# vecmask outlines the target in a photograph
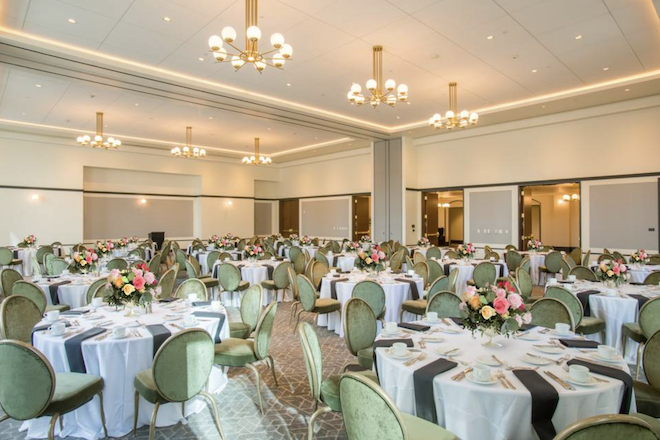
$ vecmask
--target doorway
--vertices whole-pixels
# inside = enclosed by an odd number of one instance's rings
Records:
[[[422,236],[428,238],[431,244],[437,246],[442,246],[457,245],[463,243],[464,226],[463,209],[463,190],[455,190],[453,191],[431,192],[426,192],[422,194]]]
[[[371,236],[371,197],[368,195],[352,196],[353,201],[352,205],[353,209],[352,215],[353,221],[352,230],[353,228],[353,241],[359,241],[360,237],[367,235]]]
[[[520,249],[526,249],[529,239],[535,239],[558,250],[563,250],[569,252],[574,248],[580,246],[580,183],[563,183],[561,184],[539,185],[521,187],[521,230]]]
[[[299,199],[289,199],[287,200],[280,200],[279,215],[280,234],[287,238],[291,233],[299,234]]]

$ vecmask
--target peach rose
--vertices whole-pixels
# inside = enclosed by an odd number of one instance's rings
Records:
[[[476,310],[477,309],[481,306],[481,303],[478,295],[475,295],[468,299],[468,302],[472,308]]]
[[[496,315],[496,311],[490,306],[484,306],[481,310],[480,312],[483,318],[487,320],[491,318]]]
[[[134,286],[130,284],[125,284],[127,285],[124,285],[123,289],[122,289],[125,295],[127,295],[127,296],[131,294],[135,291],[135,287]]]

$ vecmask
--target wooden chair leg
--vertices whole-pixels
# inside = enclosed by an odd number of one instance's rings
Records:
[[[322,407],[322,408],[315,409],[317,410],[312,414],[308,427],[308,440],[312,440],[313,439],[314,427],[314,423],[317,417],[325,413],[330,412],[333,410],[329,407]],[[317,405],[318,407],[318,403],[317,401]]]
[[[9,416],[5,414],[5,415],[0,416],[0,422],[2,422],[10,418]]]
[[[55,436],[54,434],[56,423],[59,417],[59,413],[55,413],[52,417],[50,423],[48,434],[48,440],[54,440]]]
[[[185,402],[181,402],[182,406],[182,417],[186,418],[185,411],[185,406],[186,402],[184,401]]]
[[[258,395],[259,404],[262,415],[264,414],[263,404],[261,392],[260,381],[260,375],[256,367],[251,364],[247,364],[246,367],[250,369],[255,374],[256,382],[257,393]]]
[[[161,404],[157,402],[154,407],[150,423],[149,436],[149,440],[153,440],[154,438],[156,419],[157,421],[157,416],[160,405]]]
[[[274,358],[270,355],[268,355],[267,358],[269,361],[269,365],[271,369],[272,374],[275,384],[276,387],[279,387],[275,370]]]
[[[135,391],[134,396],[134,418],[133,435],[136,435],[137,424],[138,420],[139,408],[139,402],[140,396],[138,392],[139,391]]]
[[[301,314],[305,311],[304,310],[303,308],[302,310],[298,311],[296,321],[296,323],[293,330],[293,334],[295,334],[297,328],[299,323]]]
[[[209,402],[210,408],[215,421],[216,426],[219,432],[220,438],[223,440],[225,440],[225,436],[221,426],[219,418],[219,414],[217,404],[215,400],[212,395],[205,391],[199,393]]]
[[[108,433],[106,424],[106,420],[104,410],[103,397],[103,393],[101,390],[98,394],[100,401],[100,415],[104,431],[105,438],[109,437],[108,436]]]

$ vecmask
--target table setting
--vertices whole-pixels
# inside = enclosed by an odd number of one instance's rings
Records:
[[[249,261],[250,260],[234,261],[217,261],[214,263],[212,276],[219,279],[218,270],[219,266],[224,263],[230,263],[234,265],[240,270],[242,280],[248,281],[250,285],[260,285],[262,281],[273,280],[273,274],[275,269],[282,261],[272,256],[270,259]],[[224,304],[239,307],[241,302],[238,297],[236,298],[229,292],[223,292],[221,293]],[[264,306],[268,305],[271,298],[266,293],[264,296]]]
[[[297,246],[303,251],[307,251],[310,257],[310,258],[314,258],[315,255],[319,248],[318,246],[309,245],[305,245],[303,246]],[[289,259],[289,253],[290,247],[286,246],[282,246],[279,250],[279,256],[284,258]]]
[[[203,274],[209,273],[211,268],[208,267],[208,255],[213,251],[218,251],[222,253],[227,253],[232,256],[233,260],[237,261],[242,259],[242,251],[232,250],[218,250],[214,249],[210,251],[201,252],[193,251],[192,255],[197,259],[200,265]]]
[[[97,274],[71,274],[66,271],[61,275],[57,276],[49,276],[33,275],[29,280],[36,284],[44,291],[48,305],[67,304],[73,309],[87,305],[87,291],[92,284],[99,279],[107,277],[108,272],[101,272]]]
[[[345,252],[337,253],[328,252],[326,257],[331,267],[334,267],[343,272],[347,272],[352,270],[355,264],[356,252],[346,251]]]

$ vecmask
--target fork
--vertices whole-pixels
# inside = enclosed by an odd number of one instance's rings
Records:
[[[507,384],[509,389],[517,390],[515,389],[517,389],[508,379],[504,373],[500,370],[498,370],[496,374]]]
[[[422,339],[421,339],[418,341],[420,346],[422,349],[426,349],[427,348],[426,343],[427,342]]]
[[[507,383],[505,381],[501,374],[501,371],[498,370],[497,372],[496,370],[494,375],[495,377],[505,389],[509,389],[509,387]]]
[[[410,366],[419,361],[422,361],[426,359],[427,355],[426,353],[422,352],[420,355],[414,358],[409,360],[404,363],[405,366]]]

